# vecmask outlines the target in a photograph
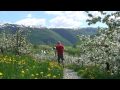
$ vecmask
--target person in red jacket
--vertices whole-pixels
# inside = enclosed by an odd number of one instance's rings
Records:
[[[56,53],[58,57],[58,62],[60,65],[60,60],[62,60],[62,64],[63,64],[64,56],[63,58],[64,50],[64,46],[59,40],[56,46],[55,45],[56,49]]]

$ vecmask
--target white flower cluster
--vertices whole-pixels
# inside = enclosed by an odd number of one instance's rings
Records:
[[[99,36],[96,36],[92,38],[85,36],[78,37],[80,38],[81,45],[80,43],[79,47],[81,51],[81,55],[80,58],[81,58],[83,62],[84,60],[84,65],[96,64],[94,65],[98,64],[102,67],[100,68],[105,68],[105,64],[107,61],[110,65],[110,69],[114,71],[115,72],[117,72],[120,68],[120,31],[119,33],[120,29],[115,29],[117,30],[104,30],[101,32],[100,32]]]
[[[32,45],[26,41],[26,39],[25,35],[21,34],[23,33],[23,30],[19,30],[18,33],[16,30],[16,33],[8,33],[5,31],[1,33],[0,34],[0,49],[4,51],[5,52],[9,52],[7,51],[11,52],[15,52],[16,50],[20,53],[29,53],[31,49],[30,46]]]

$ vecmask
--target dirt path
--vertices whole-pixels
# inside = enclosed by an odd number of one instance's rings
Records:
[[[64,70],[64,74],[63,79],[80,79],[82,78],[78,76],[77,73],[72,70],[68,69],[65,68]]]

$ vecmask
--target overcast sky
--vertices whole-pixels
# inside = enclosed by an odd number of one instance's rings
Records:
[[[87,26],[86,19],[88,18],[87,14],[83,11],[0,11],[0,24],[7,23],[11,23],[29,26],[38,26],[42,25],[40,26],[50,27],[55,28],[53,27],[60,28],[76,28],[89,27],[88,25]],[[106,25],[98,23],[95,25],[91,25],[90,27],[95,27],[102,26],[100,27],[105,27]],[[96,11],[91,11],[93,15],[94,14],[96,16],[100,15],[100,13]],[[113,11],[108,11],[108,13],[110,13]]]

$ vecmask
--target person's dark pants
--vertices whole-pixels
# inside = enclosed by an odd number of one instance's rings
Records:
[[[58,55],[58,62],[59,64],[61,59],[63,64],[64,57],[63,59],[63,53],[62,55]]]

